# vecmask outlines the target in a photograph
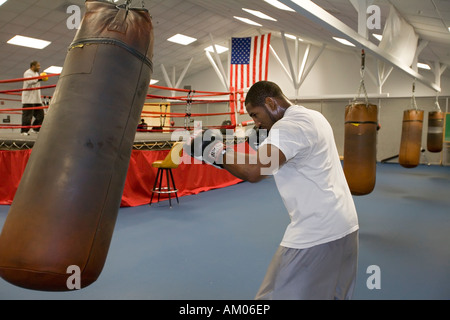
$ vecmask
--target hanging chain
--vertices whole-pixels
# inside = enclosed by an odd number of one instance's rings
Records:
[[[165,104],[164,117],[163,115],[162,120],[160,117],[161,125],[163,128],[165,125],[167,116],[168,104]]]
[[[131,5],[132,1],[132,0],[126,0],[126,4],[125,4],[128,9]],[[141,5],[143,9],[145,8],[145,4],[144,0],[142,0],[141,3]]]
[[[118,8],[122,8],[126,10],[127,11],[127,15],[130,8],[132,1],[133,0],[126,0],[125,3],[115,6]],[[111,2],[113,1],[111,0],[110,0]]]
[[[358,91],[357,96],[354,97],[354,101],[355,101],[360,98],[361,92],[363,92],[364,93],[366,106],[368,107],[369,104],[367,92],[365,86],[364,80],[365,68],[365,52],[363,48],[361,55],[361,63],[360,74],[361,78],[359,87]]]
[[[436,94],[435,105],[438,111],[441,112],[441,110],[438,99],[438,94]]]
[[[185,122],[184,125],[185,129],[190,129],[190,125],[191,109],[192,100],[191,93],[192,95],[194,91],[192,91],[190,90],[187,96],[186,112],[184,122]]]
[[[414,108],[415,110],[419,110],[418,109],[415,97],[415,79],[414,79],[412,87],[412,91],[411,104]]]

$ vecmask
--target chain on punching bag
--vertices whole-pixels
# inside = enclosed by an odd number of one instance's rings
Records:
[[[435,104],[437,111],[430,111],[428,114],[428,120],[427,143],[427,150],[430,152],[437,153],[442,151],[443,147],[443,134],[444,116],[444,112],[441,111],[438,101],[437,96]]]
[[[422,137],[423,121],[424,111],[417,108],[414,92],[415,92],[415,84],[413,84],[413,94],[411,98],[413,109],[404,110],[403,118],[401,140],[399,156],[399,164],[406,168],[413,168],[419,165],[420,161]]]
[[[152,70],[153,40],[153,29],[149,12],[145,9],[129,7],[130,1],[120,6],[104,1],[87,0],[85,16],[69,50],[47,115],[31,154],[0,236],[0,275],[8,282],[26,288],[49,291],[60,291],[69,290],[68,279],[72,271],[80,270],[79,282],[81,287],[86,287],[98,278],[106,260],[120,204],[136,130],[146,96]]]
[[[376,145],[377,141],[378,109],[376,105],[369,104],[363,78],[365,65],[365,55],[363,49],[362,53],[361,74],[361,80],[360,87],[358,91],[358,99],[362,89],[364,91],[365,97],[365,102],[358,102],[356,96],[351,104],[347,105],[345,109],[345,127],[344,156],[343,167],[345,176],[351,192],[354,195],[366,195],[373,191],[376,179]]]

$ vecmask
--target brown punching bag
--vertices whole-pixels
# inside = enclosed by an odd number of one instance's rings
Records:
[[[416,109],[410,109],[404,111],[402,129],[400,149],[399,158],[399,164],[406,168],[413,168],[419,165],[420,161],[421,149],[422,135],[423,121],[424,111]]]
[[[343,169],[350,189],[353,195],[366,195],[373,191],[376,179],[376,152],[378,116],[377,105],[355,102],[345,107],[345,130],[344,153]]]
[[[430,152],[437,153],[442,151],[443,147],[443,132],[444,116],[444,112],[440,111],[430,111],[428,114],[428,121],[427,144],[427,150]]]
[[[142,8],[131,8],[129,0],[125,5],[117,6],[111,2],[86,0],[86,12],[81,25],[70,47],[48,112],[28,162],[0,236],[0,274],[3,279],[15,285],[31,289],[47,291],[62,291],[78,288],[71,285],[78,283],[82,289],[97,280],[104,265],[110,244],[120,204],[136,130],[146,96],[152,71],[153,29],[149,12]],[[71,276],[74,282],[69,285]]]

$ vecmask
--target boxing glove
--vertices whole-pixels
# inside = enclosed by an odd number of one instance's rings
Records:
[[[267,129],[259,129],[259,128],[255,126],[254,128],[247,130],[245,134],[247,138],[248,143],[251,148],[256,151],[259,147],[262,142],[267,138],[268,134]]]
[[[43,72],[39,75],[42,76],[47,76],[47,73]],[[44,81],[48,81],[48,77],[45,77],[40,80]]]
[[[212,165],[217,168],[222,169],[223,167],[223,155],[227,152],[229,148],[225,145],[223,141],[223,137],[220,130],[214,129],[209,130],[200,130],[196,132],[191,136],[189,141],[185,143],[183,147],[184,151],[192,157],[205,163]]]

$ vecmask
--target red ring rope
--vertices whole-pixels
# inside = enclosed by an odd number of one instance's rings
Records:
[[[217,103],[229,103],[231,108],[231,112],[213,113],[185,113],[179,113],[142,111],[142,118],[161,118],[162,116],[172,118],[212,116],[230,115],[233,124],[229,126],[208,126],[212,128],[234,129],[236,126],[234,106],[235,106],[237,94],[243,94],[243,89],[237,91],[225,92],[202,91],[198,90],[182,89],[153,85],[149,85],[150,88],[164,90],[182,92],[188,93],[187,96],[176,96],[172,97],[159,95],[148,94],[146,99],[154,99],[171,100],[166,106],[176,106]],[[15,89],[1,90],[0,94],[19,96],[24,91],[28,91],[55,88],[56,84],[35,88]],[[23,78],[0,80],[0,84],[20,82],[31,80],[42,79],[58,76],[61,74],[48,74],[46,75],[28,78]],[[22,108],[10,108],[8,109],[1,109],[0,113],[21,114]],[[13,129],[25,127],[20,125],[12,124],[4,126],[0,126],[0,129]],[[226,95],[230,96],[230,99],[223,100],[203,99],[198,98],[207,98],[217,96],[223,96]],[[2,98],[3,101],[10,101],[21,102],[21,99],[14,99]],[[48,106],[25,108],[28,109],[47,109]],[[155,106],[164,106],[164,103],[154,103]],[[174,127],[172,122],[171,129],[184,128],[186,127]],[[157,130],[137,130],[140,131],[159,131]],[[147,103],[144,105],[152,105],[152,103]],[[31,128],[34,126],[25,126]],[[159,130],[166,132],[168,130]],[[172,101],[173,99],[180,102]]]

